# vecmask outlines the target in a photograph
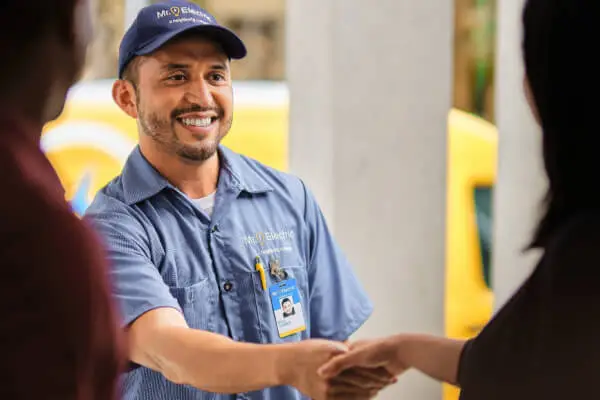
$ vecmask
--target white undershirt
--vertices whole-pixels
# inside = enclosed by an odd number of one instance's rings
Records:
[[[216,192],[214,192],[206,196],[201,198],[195,199],[191,199],[192,202],[198,207],[202,210],[210,217],[212,216],[213,208],[214,208],[215,196]]]

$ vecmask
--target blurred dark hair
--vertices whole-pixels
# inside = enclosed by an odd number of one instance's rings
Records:
[[[12,65],[26,63],[27,51],[40,40],[48,34],[58,34],[60,38],[68,38],[73,35],[72,28],[73,13],[76,0],[0,0],[0,50],[2,54],[4,68],[8,68]]]
[[[600,63],[596,53],[600,39],[600,0],[527,0],[523,16],[524,35],[523,50],[526,73],[541,122],[543,133],[543,151],[544,165],[549,181],[549,187],[545,201],[545,213],[539,223],[531,244],[531,248],[545,248],[555,231],[574,215],[583,211],[600,208],[600,191],[598,187],[598,169],[600,158],[596,145],[600,130]]]

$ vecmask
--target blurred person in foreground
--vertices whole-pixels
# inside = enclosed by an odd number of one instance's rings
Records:
[[[5,191],[0,197],[0,302],[3,308],[0,335],[0,398],[14,400],[46,399],[51,400],[116,400],[116,387],[121,365],[120,356],[121,343],[116,313],[111,301],[104,254],[93,231],[74,214],[65,199],[64,191],[54,170],[40,148],[40,139],[43,125],[61,114],[68,88],[77,80],[84,64],[86,49],[92,34],[89,0],[46,0],[33,3],[14,0],[3,0],[0,4],[0,47],[3,57],[0,67],[0,164]]]
[[[543,250],[543,256],[533,272],[520,288],[474,339],[464,341],[414,334],[400,334],[393,337],[363,341],[353,345],[353,351],[333,360],[319,371],[325,377],[333,377],[348,368],[358,366],[383,366],[396,375],[413,367],[434,378],[461,387],[461,400],[539,399],[552,400],[600,398],[600,346],[598,342],[600,335],[600,194],[596,183],[599,171],[597,139],[600,133],[599,122],[600,64],[595,53],[600,32],[600,3],[596,0],[527,0],[523,16],[524,32],[525,91],[533,112],[542,129],[543,156],[549,183],[545,213],[538,226],[530,247]]]

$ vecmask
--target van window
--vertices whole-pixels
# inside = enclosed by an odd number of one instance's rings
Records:
[[[493,186],[479,186],[474,189],[474,197],[476,216],[476,220],[479,246],[481,257],[484,280],[488,288],[491,288],[491,269],[492,247],[492,237],[493,221],[492,208]]]

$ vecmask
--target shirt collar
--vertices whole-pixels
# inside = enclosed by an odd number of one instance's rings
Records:
[[[166,180],[146,159],[137,145],[129,156],[122,171],[122,180],[125,200],[129,206],[154,196],[166,188],[177,189]],[[220,188],[224,183],[225,187],[247,192],[251,194],[265,193],[274,190],[267,182],[245,158],[223,146],[219,146],[219,154],[221,162],[221,168],[219,180]]]
[[[146,159],[142,154],[138,144],[128,158],[124,166],[122,173],[122,181],[125,201],[130,205],[147,199],[157,194],[164,189],[172,186]]]
[[[252,194],[258,194],[268,192],[274,189],[265,178],[259,174],[255,163],[237,153],[236,153],[224,146],[219,146],[219,154],[221,158],[221,177],[224,171],[228,172],[231,178],[231,184],[240,190]]]

